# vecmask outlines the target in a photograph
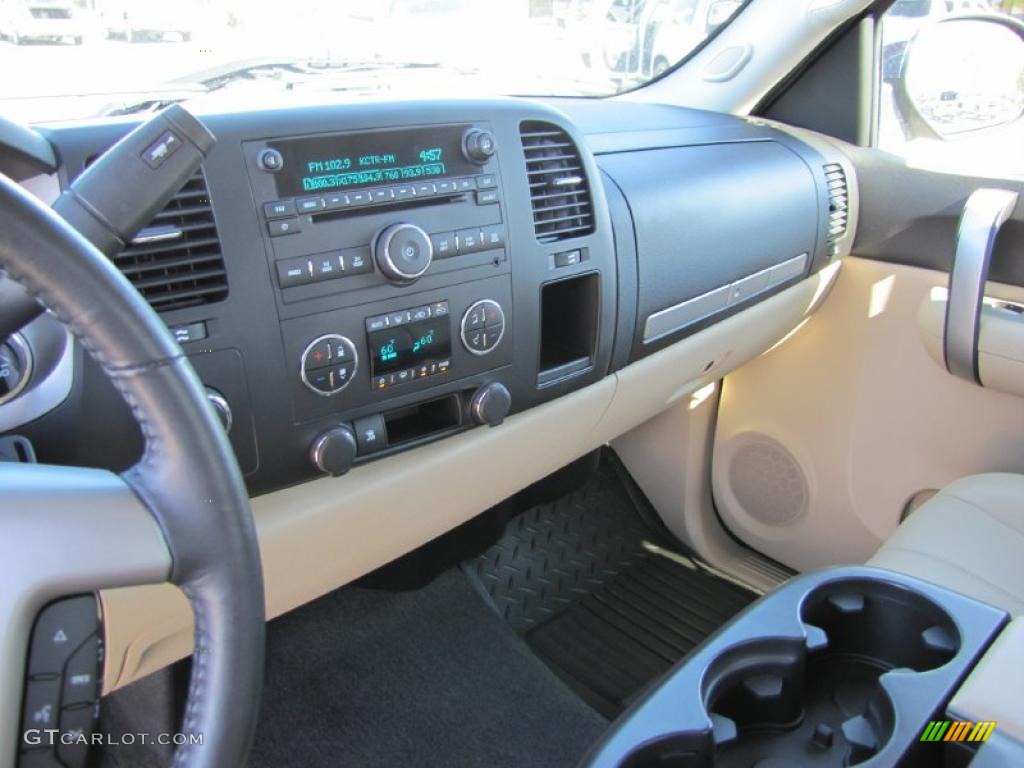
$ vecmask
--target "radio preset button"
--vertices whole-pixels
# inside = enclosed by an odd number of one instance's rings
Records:
[[[393,200],[395,196],[394,191],[390,188],[378,188],[370,190],[370,194],[371,200],[375,203],[387,202]]]
[[[330,210],[334,210],[346,207],[349,205],[349,200],[347,195],[343,193],[334,193],[329,195],[325,196],[324,201],[326,209]]]
[[[325,206],[324,198],[314,197],[308,197],[306,198],[301,198],[296,201],[297,210],[301,213],[312,213],[324,208]]]
[[[416,196],[421,197],[434,196],[437,192],[437,190],[434,183],[430,182],[422,182],[415,185],[415,192]]]
[[[393,187],[394,197],[395,200],[405,200],[414,197],[416,193],[413,185],[406,184],[408,185],[397,185]]]
[[[348,194],[350,206],[359,206],[369,204],[371,201],[371,197],[368,191],[355,191]]]
[[[265,217],[269,219],[290,216],[294,216],[296,212],[294,200],[282,200],[265,203],[263,207]]]
[[[268,221],[267,224],[268,231],[271,237],[277,237],[297,233],[301,231],[301,226],[297,217],[290,217],[288,218]]]
[[[435,258],[445,258],[455,256],[457,252],[457,246],[454,232],[445,232],[431,235],[431,241],[433,246]]]
[[[450,181],[439,181],[435,183],[436,194],[441,195],[449,195],[456,192],[456,187],[454,182]]]
[[[474,179],[467,177],[461,177],[453,180],[456,190],[460,192],[467,192],[475,189],[475,184]]]

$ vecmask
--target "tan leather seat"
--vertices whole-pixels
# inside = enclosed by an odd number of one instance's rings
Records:
[[[1007,610],[1014,616],[1024,615],[1024,475],[994,473],[965,477],[950,484],[909,516],[867,564],[911,575],[945,587]]]

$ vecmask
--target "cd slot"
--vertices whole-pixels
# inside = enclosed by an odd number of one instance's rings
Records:
[[[465,201],[468,196],[464,193],[459,193],[443,197],[436,197],[395,201],[375,205],[324,211],[312,214],[311,218],[314,223],[319,223],[356,217],[365,212],[397,211],[424,208]]]

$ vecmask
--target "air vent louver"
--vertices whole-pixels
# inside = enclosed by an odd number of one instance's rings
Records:
[[[846,176],[843,167],[837,163],[823,165],[829,198],[829,219],[828,242],[833,244],[846,233],[848,221],[848,192]]]
[[[200,169],[145,228],[139,232],[126,249],[113,258],[115,264],[158,312],[223,301],[228,295],[227,278],[218,234],[204,177]]]
[[[566,133],[556,125],[544,122],[532,121],[522,123],[520,127],[521,139],[526,162],[536,236],[540,242],[548,243],[589,234],[594,231],[593,211],[586,175],[578,149]]]

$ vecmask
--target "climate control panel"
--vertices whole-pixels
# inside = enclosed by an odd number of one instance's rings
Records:
[[[483,299],[470,306],[462,317],[460,332],[462,342],[467,350],[473,355],[482,356],[491,353],[501,342],[505,332],[505,317],[503,309],[499,303],[491,299]]]
[[[339,334],[325,334],[311,340],[301,355],[300,368],[302,382],[313,392],[322,396],[331,396],[341,392],[350,384],[358,369],[358,354],[352,340]]]

